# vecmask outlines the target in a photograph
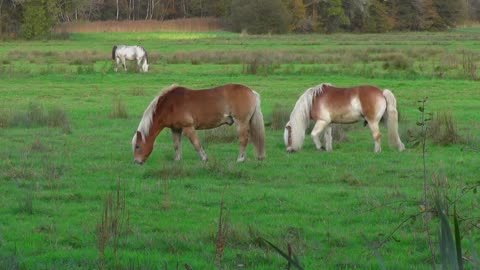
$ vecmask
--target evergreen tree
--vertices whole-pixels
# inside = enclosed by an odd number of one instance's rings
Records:
[[[32,0],[25,3],[25,9],[23,15],[23,19],[24,21],[21,28],[22,34],[25,38],[30,39],[34,38],[43,37],[50,33],[52,28],[57,21],[58,11],[55,0]]]

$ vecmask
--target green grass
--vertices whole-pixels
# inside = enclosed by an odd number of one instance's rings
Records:
[[[407,141],[407,130],[418,128],[415,123],[421,119],[417,101],[428,95],[427,112],[435,113],[450,112],[462,140],[456,144],[443,146],[427,142],[427,175],[436,174],[448,178],[448,193],[451,198],[459,197],[464,187],[478,184],[478,158],[480,150],[479,83],[462,73],[461,63],[446,69],[443,76],[436,75],[434,66],[446,51],[461,60],[462,49],[471,49],[475,65],[479,65],[479,32],[462,30],[445,33],[394,33],[382,35],[338,34],[334,35],[243,36],[229,33],[178,33],[74,34],[66,41],[3,42],[0,48],[1,70],[0,107],[0,264],[7,268],[36,269],[95,269],[101,266],[97,227],[101,223],[105,200],[116,192],[119,179],[124,193],[130,228],[118,238],[117,258],[113,252],[113,242],[107,242],[104,268],[129,269],[172,269],[187,263],[194,269],[214,269],[217,232],[221,200],[228,214],[228,226],[222,263],[226,269],[236,269],[243,265],[248,269],[282,269],[287,262],[272,249],[259,244],[258,237],[263,237],[284,250],[291,244],[305,269],[379,269],[381,263],[369,246],[381,240],[404,220],[419,212],[422,199],[423,170],[421,149]],[[145,108],[161,89],[174,83],[194,88],[209,87],[231,82],[246,84],[261,94],[263,114],[267,123],[282,108],[290,112],[298,96],[310,87],[326,81],[339,86],[371,84],[392,90],[397,98],[401,117],[400,128],[408,149],[401,154],[389,148],[384,140],[382,154],[374,154],[370,132],[359,124],[345,131],[347,140],[334,143],[333,153],[317,152],[308,136],[301,153],[286,154],[282,129],[267,127],[267,160],[255,161],[253,147],[249,146],[247,162],[237,165],[238,143],[222,137],[232,134],[200,132],[210,160],[204,165],[186,138],[183,139],[183,160],[175,163],[171,133],[166,130],[158,137],[153,154],[144,166],[134,166],[131,150],[131,139]],[[379,251],[388,269],[431,269],[429,249],[422,219],[407,221]],[[122,72],[114,73],[109,59],[111,47],[117,43],[143,44],[154,58],[150,73]],[[458,214],[467,219],[459,224],[463,236],[472,239],[478,251],[479,195],[469,191],[457,203]],[[49,125],[42,122],[29,126],[11,124],[14,115],[24,116],[31,106],[50,112],[57,112],[61,117],[48,116],[68,124],[68,131],[61,125]],[[252,75],[243,73],[244,58],[260,52],[267,54],[265,62],[273,67]],[[384,62],[393,60],[387,54],[403,54],[413,65],[405,69],[383,69]],[[71,63],[68,57],[84,50],[91,61]],[[433,241],[438,249],[438,218],[433,218]],[[210,51],[224,53],[221,59],[205,54]],[[187,53],[181,61],[171,61],[181,53]],[[330,62],[321,62],[331,56]]]

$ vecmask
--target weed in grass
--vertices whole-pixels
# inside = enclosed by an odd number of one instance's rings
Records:
[[[351,174],[344,174],[339,180],[339,181],[344,183],[350,186],[361,186],[363,185],[361,181],[358,178]]]
[[[61,128],[64,134],[71,134],[72,130],[71,132],[70,122],[66,112],[63,108],[58,107],[54,107],[49,110],[48,115],[48,126],[53,127],[57,127]]]
[[[33,208],[33,192],[29,191],[26,191],[25,194],[24,198],[21,199],[18,203],[18,212],[20,213],[24,213],[32,215],[34,211]]]
[[[287,260],[287,265],[286,269],[290,270],[293,265],[296,269],[302,270],[304,269],[301,265],[301,264],[298,258],[294,252],[292,247],[290,243],[287,243],[287,252],[284,251],[275,245],[271,242],[263,238],[259,238],[259,242],[260,241],[264,244],[271,247],[274,250],[280,255]]]
[[[112,106],[112,110],[109,116],[110,118],[115,119],[126,119],[128,118],[128,114],[127,113],[126,108],[120,97],[119,98],[118,96],[114,98]]]
[[[130,95],[135,96],[146,96],[146,93],[144,88],[142,87],[133,87],[130,92]]]
[[[25,269],[25,265],[22,265],[21,261],[18,255],[17,254],[17,250],[15,247],[15,251],[11,254],[7,255],[3,254],[0,254],[0,269],[5,270],[18,270]]]
[[[110,193],[105,200],[100,223],[98,223],[96,232],[98,249],[100,256],[100,269],[103,269],[106,265],[106,261],[105,252],[109,242],[112,242],[112,246],[114,257],[114,262],[117,263],[117,255],[119,240],[121,236],[127,235],[130,230],[130,216],[126,209],[126,193],[124,188],[122,190],[120,178],[118,181],[117,188],[115,193]]]
[[[286,107],[279,104],[276,104],[274,107],[270,116],[270,128],[273,130],[282,130],[284,129],[286,124],[289,120],[290,116],[290,111],[287,110]]]
[[[226,208],[225,207],[223,197],[220,203],[220,209],[217,228],[217,232],[215,242],[216,249],[215,250],[215,264],[219,270],[223,269],[222,268],[222,259],[224,254],[224,250],[226,246],[227,242],[226,241],[229,228],[228,212]],[[226,213],[224,212],[227,211]]]
[[[162,180],[164,195],[163,193],[162,208],[163,210],[167,210],[171,208],[171,197],[169,189],[169,178],[165,178]]]
[[[175,163],[171,164],[164,164],[160,170],[153,170],[145,172],[144,176],[142,176],[146,179],[147,178],[154,178],[166,180],[185,178],[192,176],[194,173],[185,169],[181,164]]]
[[[473,52],[470,51],[462,50],[462,65],[463,71],[466,77],[473,80],[478,80],[479,78],[478,74],[477,72],[478,68],[476,64],[476,59],[474,58],[479,58],[477,54],[476,56]]]
[[[0,125],[7,127],[28,127],[26,128],[46,126],[53,127],[60,127],[67,134],[71,132],[69,120],[64,109],[57,107],[53,107],[48,111],[40,104],[31,102],[26,109],[26,111],[7,111],[0,119]]]
[[[245,74],[249,74],[253,75],[257,74],[259,65],[259,62],[257,58],[255,58],[249,62],[244,62],[243,65],[243,69],[242,73]]]
[[[440,111],[434,115],[429,124],[428,129],[427,136],[431,139],[434,144],[442,145],[446,145],[455,144],[461,142],[461,138],[459,134],[456,122],[454,119],[451,111]]]
[[[403,53],[391,53],[384,56],[386,59],[383,65],[383,68],[386,69],[402,70],[406,70],[412,67],[413,63],[413,60],[411,59]]]
[[[77,66],[77,74],[91,74],[95,73],[95,71],[94,64],[84,64],[86,65],[81,65]]]
[[[238,139],[238,133],[236,130],[236,126],[232,125],[233,126],[224,125],[217,128],[211,129],[209,129],[202,131],[203,136],[202,137],[202,141],[206,144],[225,143],[229,144],[230,143],[236,142]]]
[[[40,139],[36,139],[32,144],[30,148],[32,150],[30,151],[39,152],[45,152],[50,151],[50,148],[45,145],[44,145]]]

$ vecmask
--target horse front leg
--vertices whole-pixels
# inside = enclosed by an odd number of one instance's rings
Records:
[[[193,126],[191,127],[187,127],[183,128],[183,133],[187,136],[202,160],[203,161],[207,161],[208,159],[207,155],[206,154],[201,145],[196,132]]]
[[[175,154],[175,161],[179,161],[182,159],[181,142],[182,130],[173,130],[172,128],[172,133],[173,137]]]
[[[248,123],[239,123],[237,129],[238,129],[240,145],[240,150],[239,155],[237,159],[237,162],[244,162],[245,160],[246,155],[245,153],[249,138],[249,132],[250,132]]]
[[[325,143],[325,147],[326,151],[330,151],[329,152],[333,150],[332,145],[332,127],[330,124],[326,129],[324,135]]]
[[[121,58],[122,65],[124,69],[124,71],[127,71],[126,65],[126,61],[125,58]]]
[[[329,124],[329,122],[322,120],[317,120],[311,134],[312,139],[315,145],[317,150],[322,150],[322,147],[321,142],[319,137],[322,132]]]
[[[115,64],[114,69],[116,73],[118,70],[118,66],[120,61],[121,60],[117,57],[115,61]]]

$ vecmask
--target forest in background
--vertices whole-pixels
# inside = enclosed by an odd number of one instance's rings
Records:
[[[46,37],[57,24],[67,23],[101,21],[123,21],[156,20],[160,21],[183,18],[211,17],[222,19],[225,29],[237,32],[245,31],[252,34],[297,32],[302,33],[312,33],[359,32],[378,33],[392,31],[439,31],[448,29],[467,21],[480,21],[480,0],[74,0],[0,0],[0,35],[20,36],[28,39]]]

